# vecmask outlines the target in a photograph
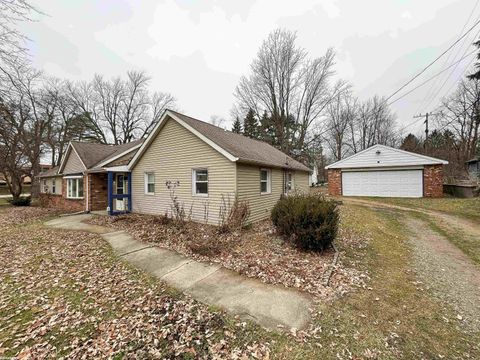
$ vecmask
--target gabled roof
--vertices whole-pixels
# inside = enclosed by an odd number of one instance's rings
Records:
[[[436,164],[448,164],[448,161],[443,160],[415,153],[394,148],[378,144],[325,167],[326,169],[355,168],[379,168],[384,167],[407,166],[435,165]]]
[[[471,163],[480,161],[480,157],[475,157],[477,158],[473,158],[465,162],[467,163]]]
[[[114,152],[104,158],[98,163],[93,167],[101,167],[108,166],[115,162],[118,159],[130,156],[129,160],[132,158],[135,152],[133,151],[140,148],[144,141],[144,139],[139,139],[129,143],[113,146]]]
[[[93,168],[99,168],[139,148],[143,142],[144,139],[138,140],[123,144],[117,145],[113,145],[84,142],[78,142],[74,141],[70,142],[59,168],[59,172],[62,172],[66,161],[71,151],[74,151],[80,159],[86,170]]]
[[[311,171],[309,168],[270,145],[263,141],[255,140],[245,136],[231,132],[205,122],[171,110],[166,110],[159,121],[129,165],[132,169],[162,128],[167,119],[171,119],[177,122],[230,160],[273,167],[305,171]]]

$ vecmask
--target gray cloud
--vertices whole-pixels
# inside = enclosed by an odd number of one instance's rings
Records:
[[[50,16],[40,16],[39,21],[24,26],[25,30],[34,42],[31,51],[35,64],[53,75],[78,79],[89,79],[95,72],[111,76],[119,75],[132,68],[146,70],[152,77],[152,87],[158,90],[171,92],[178,98],[180,107],[190,114],[207,119],[214,114],[228,119],[233,100],[232,94],[240,76],[248,71],[249,65],[262,41],[270,31],[279,26],[298,31],[298,42],[307,49],[312,56],[321,56],[331,45],[337,49],[337,75],[350,81],[361,96],[388,95],[446,48],[458,34],[474,4],[475,0],[443,0],[429,1],[397,0],[393,1],[377,0],[362,1],[348,0],[298,0],[294,2],[270,0],[224,1],[218,0],[196,1],[189,0],[137,1],[102,0],[93,2],[41,0],[36,5]],[[426,87],[393,106],[402,124],[408,123],[430,87]],[[429,74],[435,73],[444,64],[442,60]],[[464,69],[460,65],[458,75]]]

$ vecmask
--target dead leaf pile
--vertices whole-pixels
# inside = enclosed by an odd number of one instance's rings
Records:
[[[49,208],[45,208],[30,206],[28,207],[8,207],[0,208],[0,227],[16,224],[16,225],[20,225],[25,223],[47,218],[47,217],[59,215],[65,211]]]
[[[15,356],[21,359],[56,358],[107,358],[124,355],[130,358],[166,358],[185,357],[205,359],[226,358],[269,358],[269,342],[259,343],[244,327],[228,324],[222,312],[212,312],[205,306],[188,297],[174,294],[164,284],[114,258],[108,245],[98,235],[49,229],[35,222],[43,217],[35,208],[8,208],[0,213],[0,309],[0,357]],[[50,216],[52,212],[43,210],[43,216]]]
[[[163,216],[130,214],[121,216],[112,217],[98,216],[91,219],[89,223],[125,230],[141,241],[154,243],[161,247],[169,248],[197,260],[219,263],[227,268],[249,277],[260,279],[263,283],[277,284],[307,292],[320,299],[330,299],[338,295],[344,294],[356,287],[363,287],[367,276],[352,267],[346,267],[341,261],[337,264],[329,286],[324,286],[324,278],[332,263],[334,254],[333,250],[318,253],[301,251],[287,243],[277,236],[269,220],[253,224],[250,229],[231,233],[220,233],[216,227],[197,223],[189,222],[180,227],[171,222],[166,222]],[[360,247],[363,242],[355,239],[354,235],[341,231],[338,240],[342,247]],[[207,249],[211,251],[197,251],[197,249]]]

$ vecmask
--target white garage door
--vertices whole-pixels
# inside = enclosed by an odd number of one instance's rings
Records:
[[[344,196],[363,196],[386,197],[423,197],[423,174],[422,170],[390,170],[388,171],[364,171],[342,172],[342,190]]]

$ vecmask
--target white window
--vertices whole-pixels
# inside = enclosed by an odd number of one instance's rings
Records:
[[[261,194],[270,194],[271,192],[271,171],[267,169],[261,169],[260,172],[260,190]]]
[[[294,180],[293,173],[289,172],[287,173],[286,174],[286,182],[285,180],[286,190],[287,192],[293,190],[294,190]]]
[[[54,195],[56,192],[56,179],[54,179],[56,178],[52,179],[52,187],[51,191]]]
[[[83,198],[83,177],[81,178],[68,178],[67,181],[67,198],[75,199],[79,199]]]
[[[145,173],[145,194],[152,195],[154,195],[155,191],[155,174],[152,172],[147,172],[149,173]]]
[[[208,170],[206,169],[194,169],[192,173],[192,191],[193,195],[206,196],[208,195]]]
[[[43,181],[43,191],[44,193],[48,193],[47,181],[45,178]]]

